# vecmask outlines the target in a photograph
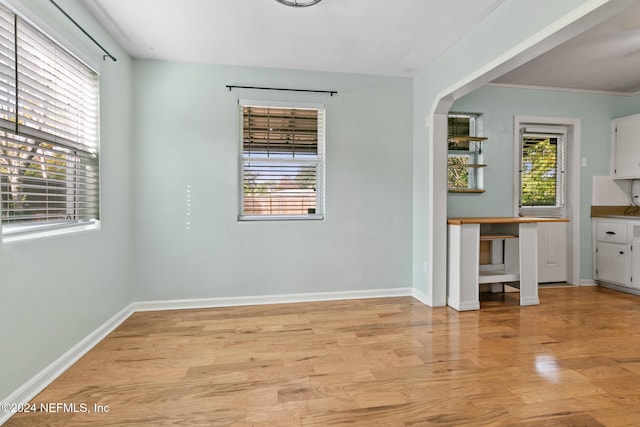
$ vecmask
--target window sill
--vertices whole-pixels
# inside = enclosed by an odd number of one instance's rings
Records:
[[[483,189],[448,189],[448,192],[451,193],[483,193],[486,191]]]
[[[5,226],[3,229],[2,240],[2,244],[9,244],[24,241],[42,239],[59,236],[81,233],[100,229],[100,221],[95,221],[89,223],[54,227],[48,226],[44,226],[40,228],[28,227],[21,227],[17,226],[9,227],[10,231],[8,233]]]
[[[313,220],[324,220],[324,215],[320,214],[316,214],[314,215],[254,215],[242,215],[238,217],[238,222],[263,221],[290,221]]]

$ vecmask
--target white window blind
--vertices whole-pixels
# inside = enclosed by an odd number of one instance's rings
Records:
[[[296,108],[267,106],[241,105],[242,125],[241,180],[242,181],[240,219],[321,218],[323,213],[323,174],[324,110],[316,108]]]
[[[22,233],[45,228],[76,226],[96,222],[99,218],[98,124],[99,86],[98,74],[77,59],[62,47],[6,9],[0,7],[0,164],[3,234]]]
[[[562,133],[548,133],[532,132],[522,128],[521,145],[520,182],[520,213],[525,215],[548,216],[562,216],[565,208],[565,179],[564,175],[565,153],[564,141],[566,136]]]

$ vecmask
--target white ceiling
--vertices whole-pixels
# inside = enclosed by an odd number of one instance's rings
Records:
[[[400,76],[412,76],[461,38],[505,0],[324,0],[314,6],[305,8],[291,8],[269,0],[81,0],[84,5],[113,35],[131,56],[138,58],[234,65]]]
[[[534,59],[528,63],[496,79],[493,83],[537,86],[633,94],[640,92],[640,0],[636,4],[617,15]]]
[[[323,0],[317,5],[306,8],[291,8],[269,0],[81,0],[84,5],[114,36],[131,56],[138,58],[235,65],[401,76],[412,76],[454,44],[505,0]],[[634,94],[640,92],[640,0],[635,6],[495,80],[498,84],[537,86]]]

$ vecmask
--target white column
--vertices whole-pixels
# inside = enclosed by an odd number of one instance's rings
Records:
[[[476,310],[480,309],[478,290],[479,260],[479,248],[480,228],[480,224],[473,224],[451,225],[448,226],[449,242],[449,266],[448,289],[448,305],[459,311]]]

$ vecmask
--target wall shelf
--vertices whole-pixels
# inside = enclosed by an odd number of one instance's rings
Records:
[[[483,189],[459,189],[452,188],[448,189],[448,192],[453,193],[483,193],[486,191]]]
[[[468,136],[467,136],[451,136],[447,138],[450,143],[471,142],[485,141],[489,138],[486,137]]]
[[[487,164],[448,164],[448,167],[452,167],[471,168],[478,168],[487,167]]]

